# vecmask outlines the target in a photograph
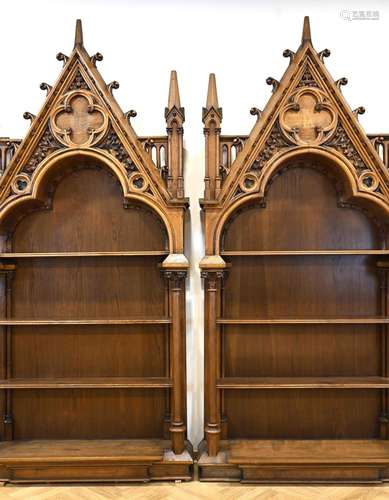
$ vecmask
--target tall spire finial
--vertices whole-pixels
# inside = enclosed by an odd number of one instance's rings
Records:
[[[168,108],[169,110],[173,108],[174,106],[178,109],[182,108],[181,107],[179,89],[178,84],[177,73],[174,69],[172,72],[171,70],[170,82],[169,91],[168,104]]]
[[[215,74],[214,73],[210,73],[209,77],[208,90],[207,97],[206,108],[209,109],[212,107],[216,109],[219,109],[217,90]]]
[[[80,19],[77,19],[76,24],[75,35],[75,39],[74,46],[83,46],[83,38],[82,23]]]
[[[304,19],[303,29],[302,38],[302,44],[308,42],[312,43],[311,36],[310,23],[309,16],[305,16]]]

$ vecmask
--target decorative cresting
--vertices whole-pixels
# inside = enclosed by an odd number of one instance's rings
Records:
[[[107,130],[109,121],[106,113],[102,106],[97,103],[92,93],[86,90],[74,90],[64,95],[60,105],[53,111],[50,121],[52,131],[56,138],[63,144],[69,147],[89,147],[97,143],[103,137]]]
[[[281,112],[279,120],[282,129],[287,137],[293,142],[298,145],[319,145],[330,137],[336,129],[337,120],[338,114],[332,105],[331,105],[323,92],[317,88],[306,88],[302,87],[295,91],[290,97],[288,103]]]

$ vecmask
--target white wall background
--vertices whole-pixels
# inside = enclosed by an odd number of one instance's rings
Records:
[[[21,116],[27,110],[36,114],[43,102],[45,93],[39,89],[40,82],[54,83],[62,66],[55,58],[56,52],[70,53],[73,46],[74,29],[76,17],[83,20],[85,46],[89,53],[102,52],[105,60],[97,65],[106,81],[118,80],[121,88],[114,93],[123,110],[136,109],[139,116],[132,121],[138,135],[164,134],[165,126],[163,114],[167,99],[169,75],[171,68],[178,71],[182,105],[186,107],[185,142],[186,153],[185,172],[185,188],[191,204],[186,253],[192,264],[187,299],[188,422],[190,439],[196,446],[202,437],[203,379],[203,324],[201,284],[197,265],[203,254],[203,243],[198,202],[203,190],[204,160],[201,109],[205,102],[208,72],[216,72],[220,104],[224,110],[223,134],[243,134],[249,132],[255,120],[248,112],[252,106],[263,108],[270,95],[270,88],[264,83],[267,76],[280,78],[289,63],[281,54],[285,48],[296,50],[300,42],[303,16],[310,14],[313,44],[318,51],[329,47],[333,55],[325,62],[335,79],[346,76],[350,84],[342,90],[353,109],[362,104],[368,111],[359,119],[367,132],[389,132],[388,108],[389,104],[388,90],[389,82],[387,55],[389,44],[389,2],[374,0],[313,1],[217,0],[33,0],[14,0],[0,3],[0,136],[23,137],[29,125]],[[379,11],[379,20],[346,20],[340,16],[342,10],[353,11]]]

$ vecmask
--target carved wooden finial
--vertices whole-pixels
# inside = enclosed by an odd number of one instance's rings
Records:
[[[40,89],[46,91],[46,95],[48,95],[50,92],[52,88],[52,86],[45,82],[42,82],[40,85]]]
[[[354,110],[353,111],[354,116],[358,119],[359,114],[360,115],[363,115],[365,112],[366,111],[364,107],[362,106],[360,106]]]
[[[178,109],[182,108],[181,107],[179,89],[178,84],[177,73],[174,69],[171,73],[169,91],[168,104],[168,108],[169,110],[175,107]]]
[[[24,111],[23,117],[24,119],[29,120],[30,120],[31,124],[32,124],[36,117],[35,115],[27,111],[25,113]]]
[[[83,38],[82,23],[80,19],[77,19],[76,23],[75,34],[75,38],[74,47],[79,46],[79,47],[83,46]]]
[[[312,43],[311,36],[310,21],[309,16],[305,16],[304,19],[303,29],[302,38],[302,44],[307,43],[307,42]]]
[[[137,112],[134,110],[129,110],[129,111],[125,113],[125,118],[127,119],[128,123],[130,123],[130,119],[133,118],[135,118],[137,116]]]
[[[61,52],[60,52],[56,55],[56,59],[61,62],[62,60],[64,67],[67,62],[69,58],[69,57],[64,54]]]
[[[113,96],[113,90],[115,90],[119,89],[120,85],[118,81],[114,80],[107,85],[109,91]]]
[[[341,90],[341,86],[343,86],[347,85],[348,81],[348,79],[344,77],[343,77],[334,82],[336,83],[335,84],[339,90]]]
[[[208,92],[207,95],[206,108],[209,109],[212,107],[216,109],[220,108],[219,107],[216,82],[215,74],[211,73],[209,76]]]

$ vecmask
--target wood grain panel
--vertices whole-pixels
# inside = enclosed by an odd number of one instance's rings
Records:
[[[318,170],[296,166],[275,177],[269,188],[266,198],[266,208],[253,207],[234,216],[225,236],[223,250],[288,250],[329,249],[356,249],[381,248],[382,244],[377,229],[370,219],[361,211],[348,208],[339,208],[337,194],[334,183]]]
[[[13,315],[18,318],[71,319],[104,318],[114,318],[138,316],[164,316],[164,287],[158,264],[162,257],[132,257],[127,259],[119,257],[107,257],[101,260],[97,257],[88,259],[78,258],[42,259],[20,260],[13,284]]]
[[[13,355],[12,376],[16,378],[64,377],[157,377],[166,375],[167,363],[165,348],[166,334],[163,326],[143,325],[132,326],[110,325],[100,325],[88,326],[48,326],[32,327],[14,327],[12,338],[12,349]]]
[[[163,438],[162,425],[165,407],[165,389],[134,389],[126,390],[94,389],[34,390],[13,390],[14,439],[104,439]]]
[[[382,335],[374,325],[327,325],[232,325],[224,326],[224,375],[231,377],[263,377],[267,376],[280,377],[368,376],[380,375],[381,361],[379,352]]]
[[[117,179],[105,170],[78,160],[73,168],[77,170],[66,175],[59,183],[55,191],[51,210],[39,211],[24,217],[18,225],[13,238],[13,251],[18,252],[110,251],[161,250],[166,249],[166,240],[161,223],[143,204],[142,208],[132,204],[125,210],[122,189]]]
[[[286,439],[369,439],[378,437],[379,427],[380,399],[378,390],[332,390],[328,389],[308,390],[280,390],[275,391],[271,390],[225,390],[225,412],[228,418],[228,426],[229,438]]]
[[[369,256],[310,256],[288,257],[270,256],[268,257],[229,257],[232,264],[225,286],[225,309],[224,316],[233,318],[278,317],[313,317],[365,315],[370,316],[380,315],[379,285],[374,258]]]

